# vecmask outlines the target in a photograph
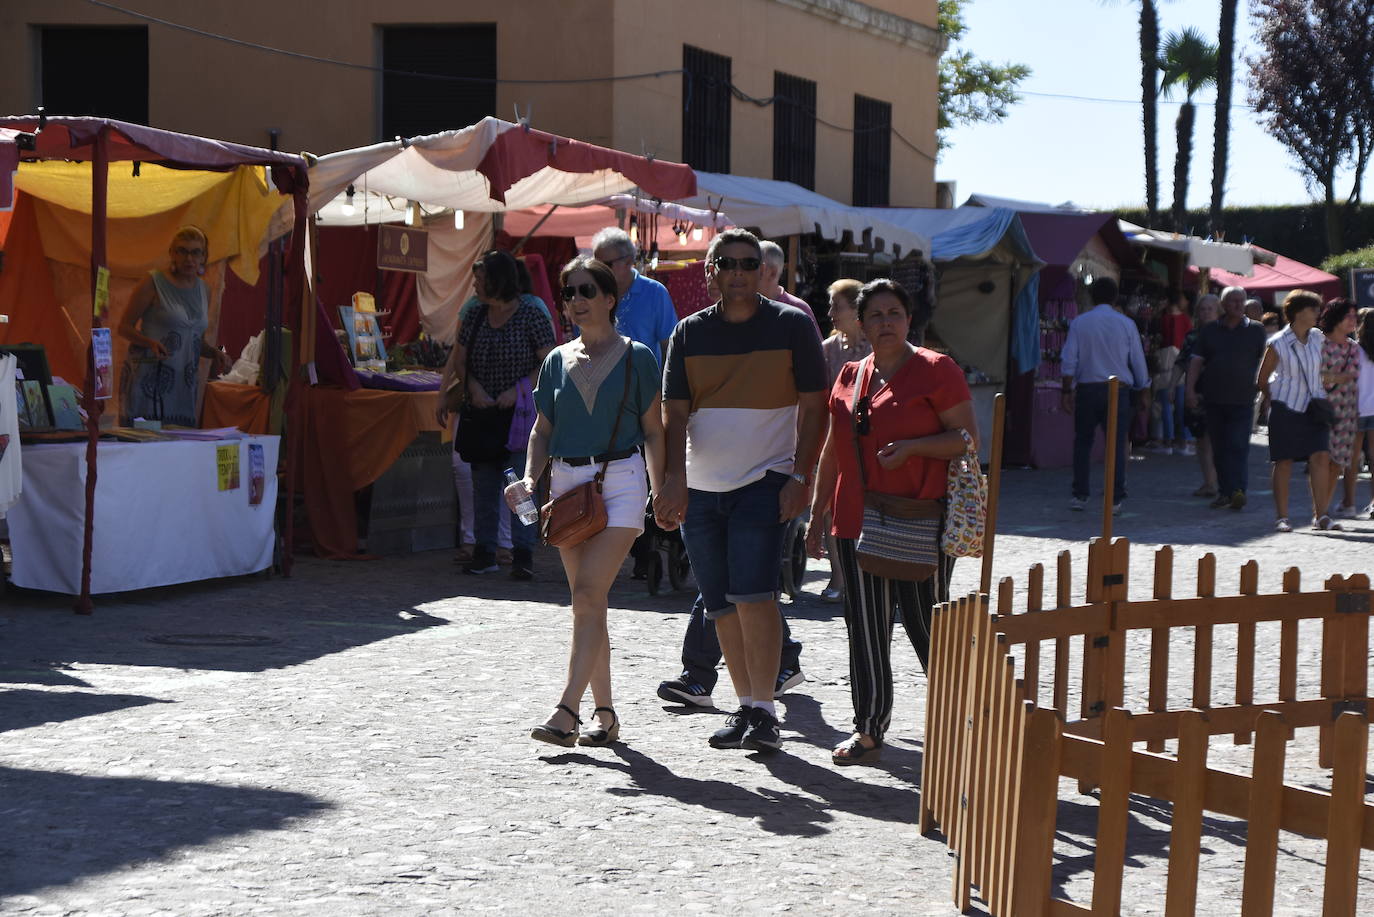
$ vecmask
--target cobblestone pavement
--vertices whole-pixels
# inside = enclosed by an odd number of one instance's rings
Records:
[[[900,634],[894,642],[898,705],[881,765],[836,769],[828,749],[850,731],[844,627],[839,608],[818,601],[825,566],[813,562],[807,595],[790,607],[808,681],[783,699],[785,750],[773,758],[706,747],[720,711],[686,714],[655,699],[656,682],[673,675],[690,595],[647,596],[643,584],[622,576],[612,595],[611,631],[622,745],[563,751],[529,741],[526,730],[550,712],[566,661],[566,593],[554,554],[540,554],[536,583],[462,576],[443,552],[355,563],[300,560],[293,579],[251,577],[102,598],[92,618],[74,617],[65,598],[13,591],[0,595],[0,913],[144,915],[547,913],[551,908],[620,911],[950,914],[951,862],[941,841],[919,837],[915,827],[925,689],[914,654]],[[1348,532],[1274,534],[1259,440],[1255,441],[1251,507],[1237,514],[1189,496],[1197,481],[1195,459],[1153,456],[1130,464],[1132,497],[1115,530],[1136,543],[1132,594],[1148,596],[1151,548],[1164,541],[1178,546],[1177,595],[1201,552],[1218,554],[1218,591],[1234,593],[1239,563],[1259,559],[1262,591],[1276,590],[1283,567],[1300,564],[1309,589],[1330,573],[1370,570],[1374,522],[1355,521]],[[1008,471],[1005,478],[996,571],[1023,583],[1025,567],[1072,548],[1078,573],[1095,517],[1067,511],[1068,473]],[[1167,854],[1167,805],[1136,799],[1125,893],[1133,913],[1161,913]],[[1083,903],[1091,898],[1093,800],[1063,787],[1056,875],[1059,891]],[[1207,820],[1200,913],[1237,913],[1243,824],[1220,818]],[[1323,844],[1283,835],[1278,913],[1317,912]],[[1301,736],[1289,754],[1289,780],[1325,786],[1310,740]],[[176,634],[254,636],[252,646],[176,645]],[[1217,739],[1212,760],[1245,770],[1250,750]],[[1374,862],[1365,855],[1362,913],[1374,913]],[[977,586],[977,564],[963,561],[956,571],[956,594]],[[1276,643],[1261,632],[1259,672],[1276,671]],[[1187,697],[1188,664],[1175,674],[1175,698]],[[1132,692],[1142,684],[1143,661],[1132,652]],[[1218,660],[1235,638],[1219,628]],[[1217,662],[1223,697],[1227,663]],[[1308,651],[1302,678],[1314,676]]]

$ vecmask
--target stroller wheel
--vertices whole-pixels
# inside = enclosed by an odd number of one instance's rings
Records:
[[[674,591],[681,591],[687,586],[687,579],[690,573],[690,562],[685,547],[679,539],[670,544],[666,552],[667,571],[670,584]]]
[[[660,591],[663,575],[663,559],[660,551],[654,551],[647,554],[644,559],[645,569],[645,579],[649,595],[656,596]]]

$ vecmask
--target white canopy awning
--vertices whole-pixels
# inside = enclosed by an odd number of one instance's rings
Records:
[[[1128,241],[1147,247],[1187,253],[1189,266],[1197,268],[1217,268],[1246,277],[1253,275],[1255,256],[1251,246],[1232,243],[1219,242],[1158,230],[1147,229],[1120,219],[1117,224]]]
[[[924,236],[790,182],[697,171],[698,194],[681,201],[693,207],[725,211],[736,225],[756,227],[766,236],[774,238],[799,234],[815,233],[825,238],[838,241],[848,232],[857,244],[867,243],[875,249],[901,255],[916,252],[928,255],[931,241]]]

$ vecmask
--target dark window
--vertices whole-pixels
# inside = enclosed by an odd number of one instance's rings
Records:
[[[39,56],[40,63],[39,102],[49,115],[96,116],[140,124],[148,124],[148,39],[146,26],[114,27],[40,27]]]
[[[856,95],[854,110],[853,201],[854,206],[887,206],[889,202],[890,162],[891,107],[888,103]]]
[[[683,86],[682,155],[684,162],[696,169],[715,172],[730,172],[731,97],[731,58],[684,45],[683,61]]]
[[[381,65],[384,69],[381,96],[381,139],[388,140],[398,136],[406,138],[462,128],[495,114],[496,86],[496,27],[493,23],[437,26],[381,26]],[[397,71],[466,79],[438,79],[397,75]]]
[[[815,115],[817,87],[814,81],[775,71],[774,93],[773,177],[777,180],[794,182],[814,191],[815,179],[816,129]]]

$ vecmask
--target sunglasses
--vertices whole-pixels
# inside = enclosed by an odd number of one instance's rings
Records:
[[[761,259],[756,257],[736,258],[724,256],[717,256],[712,260],[718,271],[730,271],[739,270],[747,272],[757,271],[761,265]]]
[[[566,302],[570,302],[579,295],[585,299],[589,300],[593,299],[599,295],[601,291],[596,284],[588,282],[576,285],[567,285],[562,288],[561,293],[562,300]]]
[[[870,417],[871,397],[866,395],[859,399],[856,408],[854,417],[855,421],[856,431],[861,437],[870,434]]]
[[[205,253],[204,249],[198,248],[192,249],[180,246],[176,246],[173,250],[175,254],[184,257],[204,257]]]

